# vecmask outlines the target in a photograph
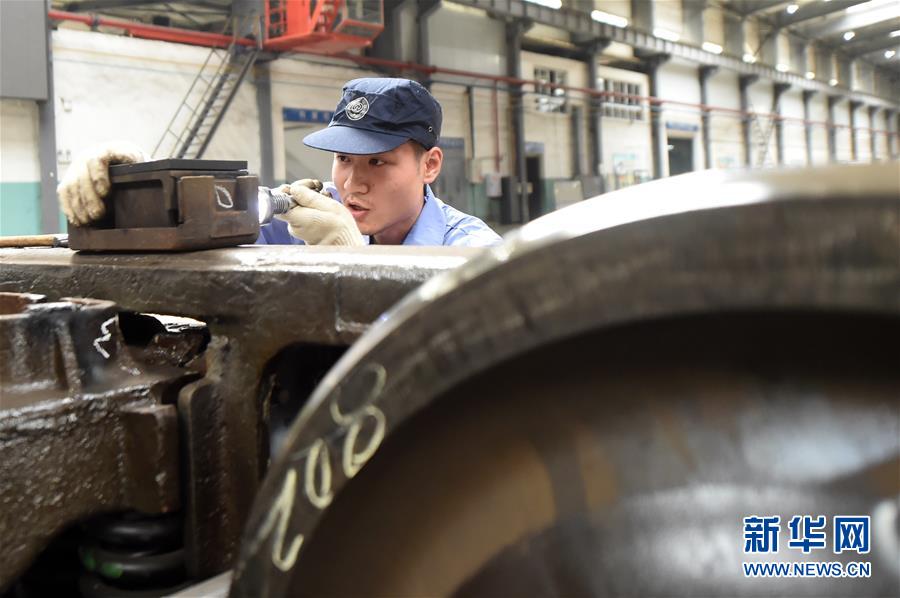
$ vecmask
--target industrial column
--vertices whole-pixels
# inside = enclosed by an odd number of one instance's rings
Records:
[[[849,121],[851,145],[851,161],[858,161],[858,145],[857,134],[856,115],[857,109],[861,106],[861,102],[853,100],[849,101]]]
[[[807,161],[807,165],[812,165],[813,161],[812,129],[810,104],[812,96],[817,92],[811,90],[804,90],[802,93],[804,120],[804,130],[806,153]]]
[[[529,214],[525,146],[524,107],[524,96],[522,83],[510,83],[509,88],[509,100],[511,115],[511,137],[513,148],[512,164],[514,168],[510,175],[508,218],[510,222],[528,222]],[[507,76],[516,79],[521,79],[521,42],[526,26],[523,21],[516,20],[506,24]]]
[[[896,133],[891,131],[891,129],[894,123],[896,112],[892,110],[885,110],[885,130],[887,153],[887,157],[891,159],[895,158],[894,142]]]
[[[836,141],[837,143],[835,116],[835,106],[842,96],[830,95],[827,99],[827,105],[828,113],[827,117],[828,127],[828,141],[829,159],[832,163],[837,161],[837,154]]]
[[[430,65],[430,46],[428,28],[428,19],[440,5],[440,0],[419,0],[416,5],[417,11],[416,15],[417,27],[417,63],[424,65]],[[432,81],[430,73],[424,73],[419,78],[419,82],[430,91],[431,89]]]
[[[740,106],[742,114],[742,140],[744,152],[744,158],[745,166],[752,167],[752,147],[750,106],[748,88],[759,79],[759,75],[744,75],[739,77]]]
[[[657,54],[644,59],[646,71],[649,79],[650,95],[651,136],[653,163],[653,179],[662,179],[666,170],[664,166],[667,153],[665,149],[665,136],[664,125],[661,114],[662,110],[661,104],[654,100],[660,96],[658,70],[671,56],[664,54]]]
[[[712,169],[711,134],[710,115],[708,95],[708,79],[718,71],[718,67],[712,66],[703,66],[698,69],[701,107],[701,131],[704,154],[704,164],[706,169]]]
[[[52,52],[52,27],[48,12],[51,7],[51,0],[46,0],[45,4],[44,15],[46,43],[46,98],[37,101],[38,111],[39,149],[38,155],[41,172],[41,233],[54,233],[60,231],[59,212],[56,190],[58,181],[57,170],[57,158],[55,120],[55,99]]]
[[[254,69],[255,75],[254,80],[256,92],[256,99],[259,118],[260,152],[259,177],[261,184],[272,186],[282,181],[275,181],[274,168],[273,122],[272,113],[271,90],[270,62],[260,63],[259,57]]]
[[[601,176],[603,159],[602,138],[603,98],[592,94],[589,98],[588,109],[588,127],[592,158],[588,173],[595,177]],[[597,59],[602,52],[611,42],[607,39],[599,39],[587,46],[585,60],[587,65],[589,88],[600,91],[604,91],[598,87]]]
[[[783,165],[785,160],[782,111],[781,110],[781,100],[783,93],[790,88],[790,84],[778,83],[773,84],[773,99],[772,106],[775,117],[776,153],[778,165]]]
[[[878,106],[869,106],[868,110],[869,122],[870,152],[870,161],[875,162],[877,158],[877,149],[875,120],[875,116],[878,110]]]

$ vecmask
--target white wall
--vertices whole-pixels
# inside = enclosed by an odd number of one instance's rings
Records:
[[[813,121],[812,130],[812,164],[817,165],[825,164],[829,161],[828,138],[828,131],[827,124],[828,118],[827,101],[826,97],[821,94],[814,94],[810,100],[810,120]]]
[[[805,133],[805,127],[803,122],[804,114],[801,90],[788,90],[781,95],[781,114],[786,120],[782,121],[784,152],[784,164],[788,166],[802,166],[807,164]]]
[[[285,124],[283,116],[283,108],[309,109],[327,111],[333,111],[341,97],[343,85],[352,79],[369,76],[379,76],[372,72],[351,66],[344,62],[328,61],[320,58],[300,59],[294,56],[288,56],[273,61],[270,66],[273,142],[273,170],[276,183],[284,182],[287,177],[285,157],[285,148],[289,145],[294,153],[306,151],[285,139]],[[319,174],[319,178],[330,178],[330,170]],[[317,164],[315,158],[310,158]]]
[[[742,139],[741,120],[740,116],[733,112],[716,111],[711,113],[710,120],[710,129],[712,161],[713,168],[734,168],[743,167],[744,161]],[[734,73],[723,71],[719,71],[708,80],[708,93],[711,104],[732,110],[740,110],[740,99],[738,83],[738,76]]]
[[[39,138],[38,127],[38,110],[36,101],[2,98],[0,102],[0,158],[0,182],[30,182],[41,181],[38,155]]]
[[[852,160],[851,145],[851,133],[849,127],[849,103],[846,101],[840,101],[834,107],[835,124],[840,126],[835,129],[836,145],[836,159],[840,162],[848,162]]]
[[[672,60],[661,66],[658,74],[659,96],[665,99],[669,98],[682,102],[699,105],[701,101],[697,67],[689,63]],[[664,123],[671,123],[681,126],[697,128],[693,133],[666,129],[666,135],[693,139],[693,170],[701,170],[704,166],[704,160],[700,129],[701,123],[701,113],[698,107],[667,103],[662,105],[662,119]],[[667,162],[662,170],[665,175],[669,173]]]
[[[137,144],[149,154],[155,147],[209,53],[205,48],[63,28],[53,33],[54,79],[56,106],[57,147],[64,160],[58,165],[61,177],[67,167],[66,156],[107,140],[126,139]],[[259,171],[259,130],[254,85],[245,80],[212,140],[203,158],[248,160],[250,171]]]

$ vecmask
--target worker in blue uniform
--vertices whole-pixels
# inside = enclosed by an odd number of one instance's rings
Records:
[[[333,152],[332,182],[326,183],[322,193],[315,191],[313,180],[305,179],[284,187],[299,205],[261,229],[258,244],[298,243],[354,245],[375,244],[490,246],[500,242],[500,237],[483,222],[444,203],[434,195],[429,185],[440,173],[443,155],[438,145],[442,118],[441,106],[426,89],[415,81],[389,78],[362,78],[347,83],[329,126],[304,138],[306,146]]]
[[[307,136],[303,141],[308,146],[334,153],[332,180],[322,188],[316,180],[304,179],[282,187],[282,191],[289,193],[297,205],[270,224],[263,226],[257,244],[361,245],[365,244],[487,246],[498,244],[501,238],[481,220],[455,209],[434,196],[430,186],[440,173],[444,154],[437,145],[442,121],[441,106],[424,87],[412,80],[389,78],[363,78],[347,82],[329,127]],[[143,151],[131,144],[118,142],[91,150],[85,158],[73,161],[58,189],[61,207],[72,225],[83,225],[101,218],[105,209],[102,199],[109,191],[108,167],[112,164],[146,161]]]

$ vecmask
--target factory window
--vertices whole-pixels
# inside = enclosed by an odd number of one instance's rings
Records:
[[[536,67],[534,71],[534,78],[536,82],[535,90],[537,95],[535,102],[538,111],[543,112],[550,112],[563,113],[567,111],[566,107],[567,103],[567,91],[559,87],[553,87],[553,85],[566,85],[566,72],[547,68]]]
[[[641,85],[608,79],[599,79],[598,88],[610,93],[603,101],[603,116],[608,117],[632,120],[644,120],[644,107],[640,98],[642,94]]]

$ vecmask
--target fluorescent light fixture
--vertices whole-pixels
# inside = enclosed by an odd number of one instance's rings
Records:
[[[653,33],[654,36],[668,41],[674,42],[678,42],[680,39],[680,34],[670,30],[663,28],[654,28]]]
[[[708,52],[715,54],[720,54],[723,52],[723,48],[721,45],[710,42],[702,42],[702,49]]]
[[[562,4],[561,0],[525,0],[529,2],[553,9],[560,9]]]
[[[593,10],[591,13],[591,18],[596,21],[618,27],[623,28],[627,27],[629,23],[629,19],[598,10]]]
[[[894,50],[887,50],[884,52],[884,56],[887,60],[892,58],[896,55],[896,51]]]
[[[831,78],[829,81],[829,85],[833,87],[838,85],[838,80],[835,78]]]
[[[850,6],[844,10],[848,13],[854,13],[866,11],[884,5],[892,4],[896,2],[896,0],[870,0],[870,1]]]
[[[756,57],[753,55],[749,53],[745,53],[742,58],[745,63],[751,63],[751,64],[756,62]]]
[[[896,37],[900,37],[900,30],[895,30],[890,32],[889,37],[893,38]]]
[[[790,15],[796,13],[799,8],[799,5],[795,4],[791,4],[786,7],[786,12]]]
[[[855,36],[855,32],[853,31],[848,31],[843,34],[843,38],[845,41],[849,41],[853,39]]]
[[[777,71],[781,72],[783,73],[788,72],[789,68],[786,64],[781,63],[777,63],[775,67]]]
[[[805,77],[809,80],[815,79],[815,72],[811,71],[807,71],[805,74]]]

